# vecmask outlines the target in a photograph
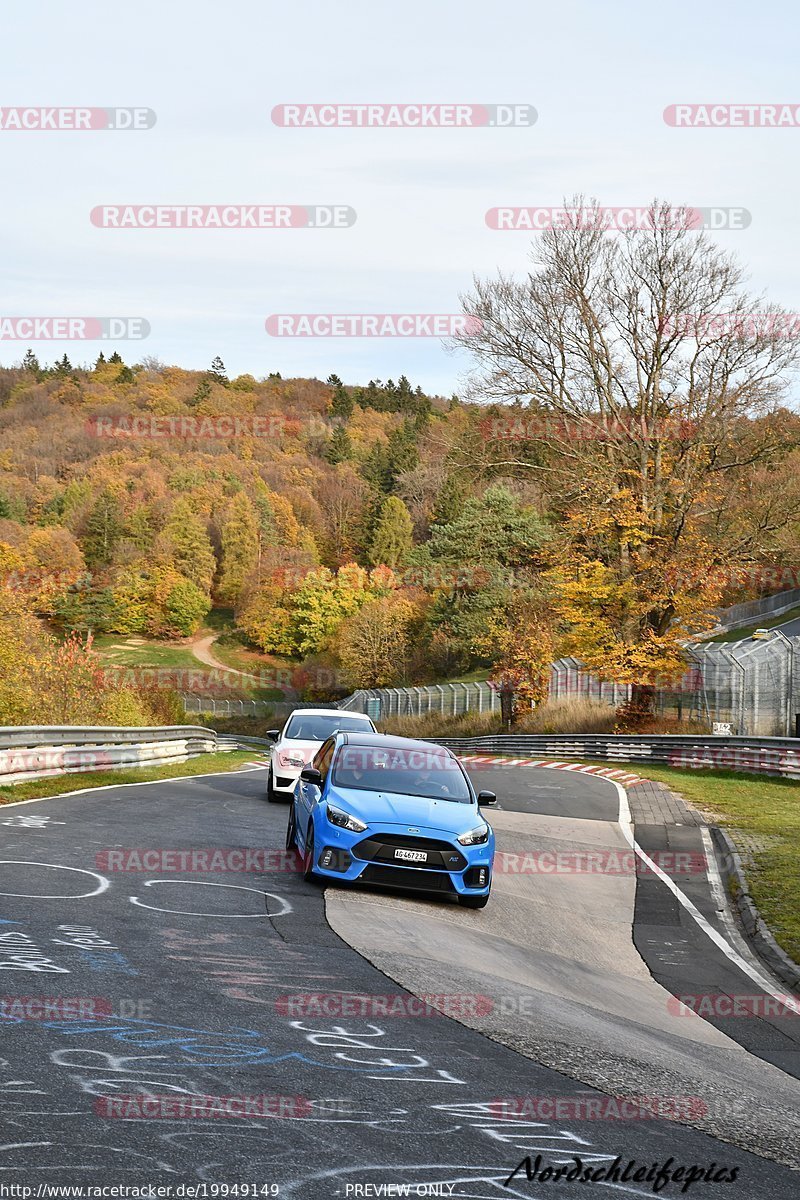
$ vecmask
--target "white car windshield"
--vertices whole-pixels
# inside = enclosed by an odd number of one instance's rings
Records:
[[[367,718],[355,716],[330,716],[298,713],[292,716],[283,732],[282,739],[322,743],[334,733],[340,730],[349,731],[372,732],[372,726]]]

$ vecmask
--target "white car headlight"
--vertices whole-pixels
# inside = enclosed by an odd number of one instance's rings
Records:
[[[329,821],[336,826],[347,829],[353,832],[362,832],[367,829],[367,825],[350,814],[328,804],[327,807],[327,813]]]
[[[302,754],[295,752],[279,752],[277,756],[281,766],[292,768],[302,768],[305,764],[305,760]]]
[[[461,844],[467,846],[483,844],[488,841],[490,829],[488,825],[484,823],[462,834],[457,837],[457,841]]]

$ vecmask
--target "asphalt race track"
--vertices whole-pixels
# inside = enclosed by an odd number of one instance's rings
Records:
[[[385,1188],[411,1184],[410,1194],[470,1197],[585,1195],[582,1182],[506,1180],[527,1154],[547,1165],[607,1169],[620,1155],[616,1176],[593,1184],[597,1194],[654,1195],[651,1181],[632,1182],[633,1170],[662,1163],[737,1173],[734,1182],[692,1183],[691,1197],[795,1197],[799,1190],[796,1170],[797,1036],[790,1028],[734,1029],[668,1013],[669,987],[695,991],[746,987],[658,893],[636,895],[635,880],[625,877],[551,880],[504,873],[488,908],[478,912],[381,893],[325,891],[304,883],[282,851],[287,809],[264,802],[264,769],[96,791],[0,808],[0,962],[2,994],[0,1185],[207,1185],[207,1190],[171,1194],[222,1196],[216,1185],[253,1184],[261,1195],[315,1198],[403,1194]],[[503,810],[492,817],[501,848],[568,843],[577,835],[603,845],[617,837],[615,791],[602,780],[521,769],[479,781],[503,794]],[[749,1137],[723,1141],[691,1125],[659,1117],[611,1119],[603,1101],[613,1060],[647,1096],[717,1095],[723,1080],[770,1112]],[[482,995],[496,1026],[484,1032],[437,1013],[422,1014],[410,991]],[[499,1028],[491,991],[548,998],[548,1004],[526,1006],[517,1031]],[[174,851],[232,851],[192,872]],[[352,998],[339,1012],[320,1012],[317,996]],[[362,955],[333,931],[332,924],[365,942]],[[705,1092],[684,1090],[692,1061]],[[561,1101],[557,1117],[546,1120],[540,1105]],[[376,997],[365,1014],[352,996]],[[657,1194],[685,1195],[676,1181]],[[590,1069],[597,1071],[597,1090],[584,1082]],[[156,861],[131,852],[161,851]]]

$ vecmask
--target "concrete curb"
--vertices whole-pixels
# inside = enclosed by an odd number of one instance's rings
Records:
[[[740,856],[728,834],[718,826],[712,825],[709,830],[718,855],[719,863],[727,894],[739,915],[747,940],[756,954],[773,973],[791,988],[800,988],[800,966],[778,945],[757,909],[750,895]]]

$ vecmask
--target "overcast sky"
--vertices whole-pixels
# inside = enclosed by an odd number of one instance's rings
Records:
[[[333,0],[280,4],[265,0],[141,0],[135,5],[4,0],[2,106],[137,106],[156,110],[157,124],[144,131],[2,131],[3,314],[15,316],[137,316],[153,328],[145,342],[115,344],[128,362],[153,353],[167,362],[201,370],[220,354],[230,374],[339,375],[348,383],[405,375],[431,393],[456,391],[468,363],[446,352],[437,339],[275,338],[265,333],[265,317],[282,313],[454,313],[474,274],[525,270],[531,234],[488,229],[484,213],[498,205],[553,206],[576,191],[609,205],[645,205],[655,195],[678,203],[743,207],[753,215],[749,228],[714,235],[745,262],[753,288],[793,311],[800,309],[797,170],[800,128],[673,128],[661,115],[672,102],[800,103],[797,9],[787,2],[707,4],[674,0],[668,5],[580,0],[544,4],[529,0],[405,0]],[[280,128],[270,118],[275,104],[328,102],[533,104],[539,116],[532,128]],[[99,204],[347,204],[357,211],[356,224],[343,229],[104,229],[92,225],[89,212]],[[74,363],[94,359],[102,344],[30,342],[48,363],[66,351]],[[27,342],[0,344],[3,366],[20,359]]]

